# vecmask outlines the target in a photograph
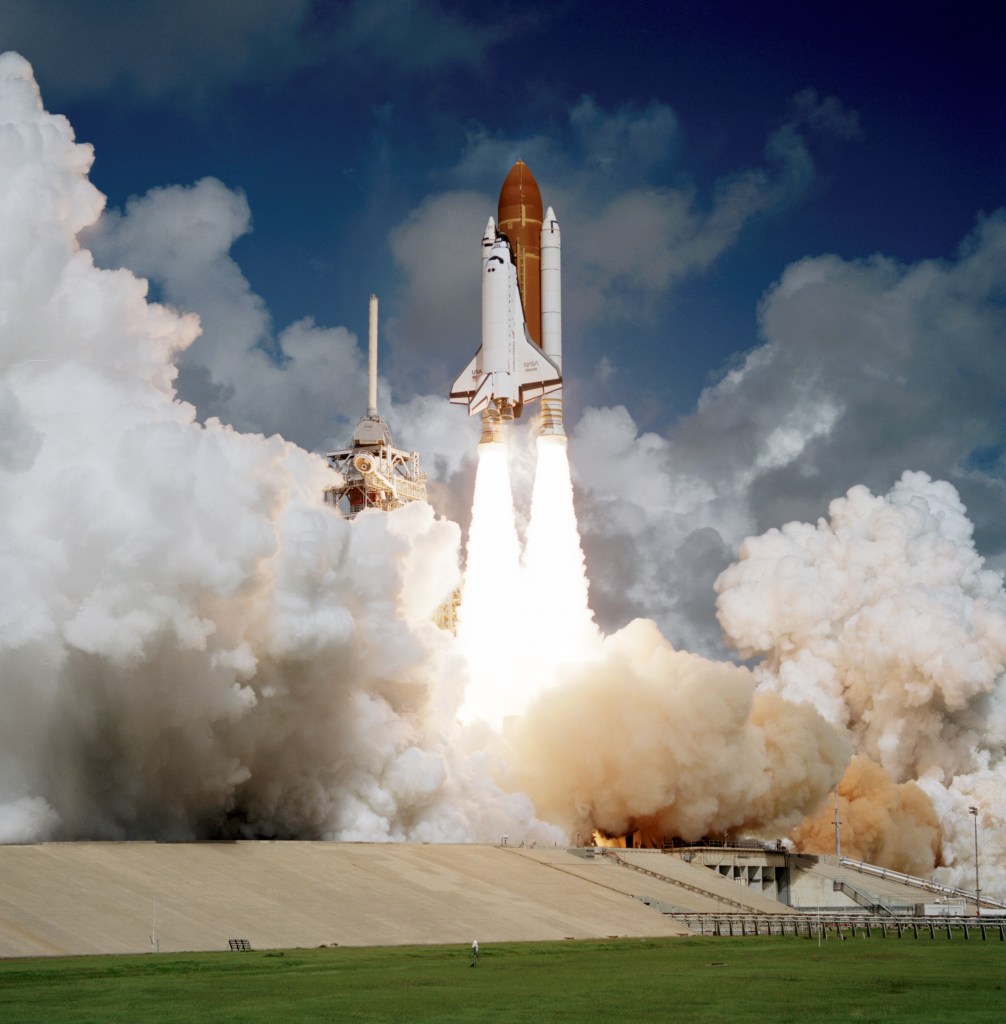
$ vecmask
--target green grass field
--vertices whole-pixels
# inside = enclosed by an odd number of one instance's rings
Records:
[[[415,947],[68,958],[0,961],[0,1020],[5,1024],[115,1024],[129,1022],[233,1022],[237,1024],[356,1021],[525,1022],[628,1020],[690,1022],[844,1022],[995,1022],[1006,1021],[1006,944],[995,941],[878,938],[818,941],[791,937],[709,938],[485,945],[474,970],[466,947]]]

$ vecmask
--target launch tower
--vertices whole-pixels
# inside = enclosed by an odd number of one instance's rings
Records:
[[[360,419],[347,448],[327,453],[328,464],[340,474],[341,482],[327,487],[324,493],[324,500],[352,520],[362,509],[371,508],[389,511],[399,508],[410,502],[427,500],[427,474],[420,470],[419,452],[407,452],[393,446],[388,423],[377,413],[377,340],[378,298],[371,294],[369,309],[368,378],[368,412]],[[455,589],[440,605],[435,615],[435,622],[441,628],[452,632],[456,630],[460,591]]]
[[[378,298],[372,294],[369,309],[368,384],[368,405],[366,415],[361,418],[347,448],[327,453],[328,464],[341,475],[342,481],[326,488],[324,496],[326,502],[340,509],[348,518],[352,518],[365,508],[375,508],[387,511],[402,507],[407,502],[427,500],[427,474],[420,469],[418,452],[407,452],[393,446],[389,427],[377,411],[377,322]]]

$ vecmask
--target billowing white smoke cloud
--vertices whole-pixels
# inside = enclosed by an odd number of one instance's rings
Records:
[[[743,656],[763,659],[755,670],[762,687],[814,706],[830,721],[846,730],[860,753],[876,762],[896,784],[916,780],[937,806],[945,837],[941,857],[961,882],[974,857],[966,840],[968,803],[981,805],[998,890],[1006,883],[1000,836],[1006,820],[1006,599],[1002,576],[985,568],[973,545],[972,528],[954,487],[919,473],[905,473],[886,497],[876,497],[861,485],[830,504],[829,518],[814,525],[793,523],[743,542],[738,560],[718,580],[720,622]],[[877,802],[889,799],[876,787]]]
[[[571,432],[570,453],[580,493],[578,509],[599,620],[610,629],[634,615],[651,615],[677,646],[722,655],[714,613],[712,584],[744,537],[795,519],[814,521],[834,496],[861,482],[882,494],[908,467],[951,482],[965,501],[983,550],[1003,569],[1006,534],[1003,530],[1002,409],[1006,400],[1006,313],[1001,282],[1006,278],[1006,215],[1001,211],[981,219],[952,260],[926,260],[906,266],[882,257],[850,262],[834,256],[809,257],[792,264],[763,299],[759,312],[763,342],[702,395],[695,411],[662,434],[641,432],[626,409],[589,409]]]
[[[195,405],[200,419],[215,417],[238,429],[280,435],[314,451],[344,447],[359,416],[366,412],[367,372],[355,335],[344,327],[322,328],[306,317],[275,333],[269,312],[229,252],[234,242],[251,230],[251,212],[244,194],[207,177],[190,187],[169,186],[129,199],[123,212],[108,211],[83,236],[98,263],[105,267],[125,267],[155,283],[162,298],[178,308],[198,311],[202,330],[198,342],[177,356],[179,396]],[[390,387],[380,378],[378,408],[392,428],[396,442],[421,452],[434,482],[455,474],[478,440],[477,423],[465,424],[439,395],[417,395],[396,404]],[[449,493],[436,493],[440,509],[462,512],[453,508]],[[419,359],[413,369],[430,361],[411,344],[404,354]],[[384,338],[394,333],[394,323],[382,322],[380,349],[385,352]],[[418,262],[436,269],[438,263],[424,256]]]
[[[344,328],[319,329],[308,318],[289,325],[273,340],[270,314],[229,253],[234,241],[251,230],[251,213],[244,195],[209,177],[188,188],[177,186],[156,189],[127,203],[125,212],[108,211],[86,235],[87,244],[103,267],[123,266],[157,283],[163,298],[178,308],[198,310],[202,329],[200,341],[179,356],[179,392],[196,406],[202,419],[215,416],[238,429],[280,434],[311,448],[343,447],[359,414],[367,391],[365,367],[354,335]]]
[[[521,563],[503,444],[481,445],[458,634],[459,643],[472,669],[465,709],[501,726],[511,746],[508,781],[531,795],[538,813],[583,836],[596,829],[615,835],[640,830],[653,839],[676,835],[690,838],[748,830],[772,834],[801,820],[838,780],[849,758],[849,744],[812,707],[756,690],[750,670],[673,650],[652,621],[639,619],[612,636],[602,637],[591,615],[564,443],[543,437],[539,440],[531,511]]]
[[[818,804],[842,773],[849,756],[848,743],[809,706],[790,703],[774,694],[758,692],[748,669],[673,650],[651,621],[637,620],[603,641],[599,656],[559,673],[559,685],[544,695],[525,717],[511,722],[507,734],[515,748],[515,776],[534,799],[539,812],[572,830],[598,827],[613,835],[639,829],[657,836],[678,836],[688,839],[746,830],[771,835],[791,826]]]
[[[636,613],[652,616],[600,639],[588,610],[570,494],[562,505],[563,560],[573,644],[592,656],[551,662],[525,718],[509,723],[509,749],[489,728],[456,724],[469,669],[452,639],[429,623],[436,605],[457,581],[459,530],[423,505],[346,522],[320,503],[330,472],[321,460],[283,440],[237,429],[295,430],[309,445],[342,441],[364,394],[362,364],[352,334],[299,322],[272,339],[268,313],[228,254],[250,221],[245,199],[213,180],[151,192],[86,236],[101,260],[149,273],[165,300],[200,312],[203,323],[147,301],[146,284],[126,271],[97,270],[75,236],[98,219],[104,200],[87,181],[91,148],[75,144],[68,122],[43,112],[28,64],[11,53],[0,60],[0,498],[5,544],[0,549],[0,840],[96,836],[279,835],[438,840],[561,836],[537,820],[531,806],[563,827],[644,828],[696,838],[702,832],[787,829],[816,807],[858,750],[838,792],[858,847],[923,872],[937,855],[959,882],[970,864],[970,803],[979,806],[988,888],[1005,888],[1003,767],[1006,618],[1001,578],[982,567],[957,490],[910,473],[883,499],[859,487],[832,505],[830,524],[793,525],[747,541],[740,562],[720,578],[720,617],[729,640],[760,662],[751,670],[677,651],[657,631],[717,653],[711,582],[732,560],[734,546],[798,499],[816,511],[832,477],[870,479],[861,453],[908,390],[930,424],[941,418],[936,377],[948,376],[947,324],[966,333],[954,356],[974,375],[1002,318],[995,305],[1006,231],[1001,215],[984,222],[955,265],[847,264],[829,257],[789,269],[761,311],[768,342],[704,395],[697,412],[667,436],[639,435],[626,410],[590,410],[572,439],[594,608],[603,625]],[[885,436],[899,465],[948,466],[988,504],[997,494],[993,478],[959,468],[990,433],[995,384],[976,392],[974,425],[963,435],[911,428]],[[396,408],[384,390],[382,412],[425,431],[410,442],[454,473],[473,435],[445,441],[446,402],[421,395]],[[555,551],[537,511],[526,531],[525,574],[541,573]],[[900,847],[877,823],[880,804],[903,825]],[[178,400],[175,366],[200,409]],[[821,813],[795,833],[810,838]],[[514,492],[531,490],[522,468]]]
[[[324,462],[277,437],[241,434],[211,418],[200,425],[193,407],[175,398],[173,359],[197,338],[198,321],[147,301],[145,283],[126,271],[99,271],[74,236],[98,217],[104,199],[87,181],[91,147],[75,143],[67,120],[44,113],[28,62],[11,52],[0,57],[0,342],[0,502],[5,542],[0,551],[0,840],[95,837],[182,837],[219,834],[416,839],[490,838],[501,830],[544,837],[556,835],[535,821],[527,797],[502,793],[492,782],[486,736],[460,733],[454,721],[465,670],[430,617],[457,577],[459,529],[423,505],[346,522],[321,503],[332,476]],[[174,260],[185,240],[169,235],[161,257]],[[171,190],[149,201],[171,204]]]

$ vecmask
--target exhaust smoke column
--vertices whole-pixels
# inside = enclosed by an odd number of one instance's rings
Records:
[[[573,492],[565,441],[565,437],[543,435],[537,438],[537,461],[524,557],[524,592],[531,625],[528,633],[533,663],[548,669],[546,679],[538,692],[550,688],[559,668],[594,660],[599,654],[601,636],[588,603],[588,579],[573,502]]]

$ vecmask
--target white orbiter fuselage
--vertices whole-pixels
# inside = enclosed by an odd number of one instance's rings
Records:
[[[527,330],[515,267],[508,238],[497,231],[494,219],[490,217],[482,243],[482,344],[475,356],[451,387],[450,398],[451,403],[468,405],[469,416],[487,411],[493,419],[507,420],[520,415],[522,404],[560,390],[562,385],[561,370],[531,338]]]

